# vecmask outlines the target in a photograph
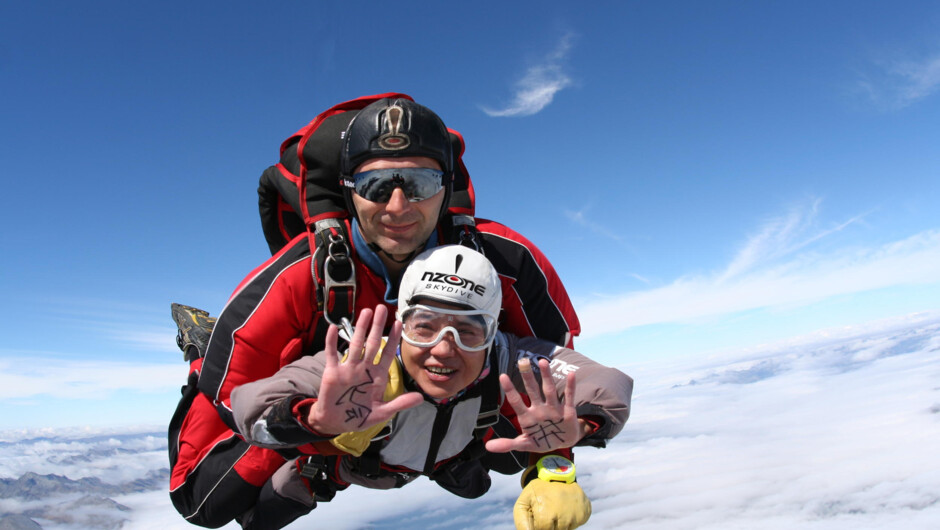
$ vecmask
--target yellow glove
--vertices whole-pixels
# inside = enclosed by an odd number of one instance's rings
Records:
[[[591,504],[578,483],[550,482],[535,477],[525,486],[514,506],[513,515],[516,528],[520,530],[570,530],[585,524],[591,515]],[[528,476],[534,466],[526,470],[522,477]]]
[[[376,435],[387,425],[387,421],[360,431],[343,433],[331,439],[330,443],[339,449],[355,456],[361,456]],[[387,402],[404,393],[404,386],[400,367],[398,363],[393,361],[389,367],[387,384],[382,399]],[[376,356],[372,364],[380,364],[381,350]],[[383,338],[382,347],[386,343]]]

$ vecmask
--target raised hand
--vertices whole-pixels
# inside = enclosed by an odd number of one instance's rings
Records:
[[[521,375],[530,404],[527,406],[507,375],[500,374],[500,383],[508,401],[514,409],[523,432],[514,439],[502,438],[492,439],[486,443],[486,450],[496,453],[502,453],[510,451],[525,451],[542,453],[575,445],[584,434],[577,417],[574,403],[575,377],[572,372],[567,375],[563,404],[558,401],[556,386],[551,375],[548,360],[539,359],[539,369],[542,376],[542,384],[540,389],[528,359],[520,359],[519,366]]]
[[[326,362],[317,401],[311,408],[307,420],[308,424],[318,433],[330,435],[363,430],[389,420],[395,413],[418,405],[424,400],[418,392],[405,393],[386,403],[382,398],[388,379],[389,366],[394,361],[401,334],[401,322],[394,322],[384,347],[382,347],[383,328],[387,317],[387,307],[378,304],[374,312],[369,309],[362,310],[357,321],[354,334],[350,339],[348,352],[341,361],[337,349],[338,329],[331,325],[327,331],[325,348]],[[376,364],[375,359],[381,348],[381,357]]]

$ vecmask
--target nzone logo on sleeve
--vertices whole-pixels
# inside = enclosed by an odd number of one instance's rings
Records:
[[[530,362],[535,370],[538,371],[538,361],[541,359],[548,359],[553,378],[557,381],[562,381],[566,378],[567,374],[576,372],[579,368],[578,366],[556,358],[550,358],[546,355],[537,353],[527,350],[520,350],[519,353],[520,358],[527,358]],[[556,347],[555,352],[560,348]]]
[[[554,380],[564,380],[569,373],[574,373],[578,371],[580,367],[576,365],[557,359],[551,359],[550,366]]]

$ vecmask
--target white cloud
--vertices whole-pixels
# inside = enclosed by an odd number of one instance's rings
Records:
[[[538,113],[552,102],[556,93],[571,85],[572,81],[563,69],[563,62],[572,46],[573,35],[569,33],[563,37],[555,51],[545,58],[543,62],[530,67],[519,81],[515,82],[515,92],[512,101],[503,108],[495,109],[483,106],[482,110],[491,117],[504,117],[527,116]]]
[[[164,491],[158,491],[119,497],[114,499],[132,510],[130,514],[131,519],[120,528],[124,530],[164,530],[183,529],[192,530],[200,527],[186,523],[171,504],[168,493]],[[220,528],[226,530],[240,530],[241,526],[233,522]],[[338,530],[342,527],[332,527]]]
[[[23,399],[41,396],[62,399],[104,399],[110,397],[117,391],[126,390],[137,392],[165,392],[178,387],[186,380],[187,366],[181,362],[170,364],[150,364],[126,362],[91,361],[75,361],[58,359],[30,357],[18,358],[4,357],[0,362],[0,399]]]
[[[762,308],[805,305],[831,297],[905,285],[940,283],[940,230],[928,230],[901,240],[869,248],[845,248],[827,253],[810,252],[810,245],[860,220],[858,216],[830,228],[812,229],[819,201],[813,201],[808,207],[797,209],[782,218],[769,221],[741,250],[723,271],[709,275],[682,277],[667,285],[647,290],[631,292],[605,299],[586,301],[578,307],[584,337],[619,332],[632,327],[660,323],[688,322],[697,319]]]
[[[146,351],[161,352],[170,352],[177,355],[182,359],[182,354],[175,341],[176,334],[175,329],[168,327],[152,327],[145,329],[113,329],[108,332],[110,337],[115,343],[124,344],[134,349]]]
[[[933,95],[940,90],[940,53],[916,59],[892,59],[879,61],[874,72],[864,75],[858,82],[858,89],[877,105],[891,109],[902,109]]]
[[[738,253],[720,277],[719,282],[732,278],[746,272],[755,266],[764,264],[787,256],[815,242],[840,231],[862,219],[865,215],[858,215],[831,228],[820,230],[815,227],[822,199],[814,198],[806,204],[794,207],[786,215],[767,221],[757,235],[751,237]]]
[[[905,94],[907,100],[912,101],[920,99],[931,95],[937,91],[940,86],[940,57],[934,57],[920,64],[915,64],[906,69],[904,73],[909,81]]]
[[[587,215],[589,208],[585,208],[579,211],[564,210],[564,215],[571,221],[587,229],[596,234],[619,243],[623,243],[623,239],[621,235],[612,230],[600,223],[590,220]]]
[[[129,349],[137,351],[164,352],[180,352],[175,343],[176,328],[171,319],[168,308],[164,311],[158,311],[151,307],[142,307],[113,300],[60,298],[50,302],[50,307],[46,309],[56,320],[58,326],[65,327],[94,335],[109,346],[116,346],[125,351]],[[95,307],[94,311],[88,310]]]

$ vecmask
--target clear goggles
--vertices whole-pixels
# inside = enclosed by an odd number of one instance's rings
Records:
[[[395,188],[401,188],[408,201],[417,202],[425,200],[435,195],[443,189],[443,171],[429,168],[387,168],[361,172],[353,175],[352,179],[344,179],[345,186],[352,188],[361,197],[372,202],[381,203],[388,203]]]
[[[450,332],[459,348],[468,351],[479,351],[487,349],[494,339],[497,328],[497,320],[491,315],[481,310],[453,310],[420,305],[415,305],[397,313],[397,319],[402,322],[402,339],[415,346],[425,348],[431,347],[442,341],[446,333]]]

